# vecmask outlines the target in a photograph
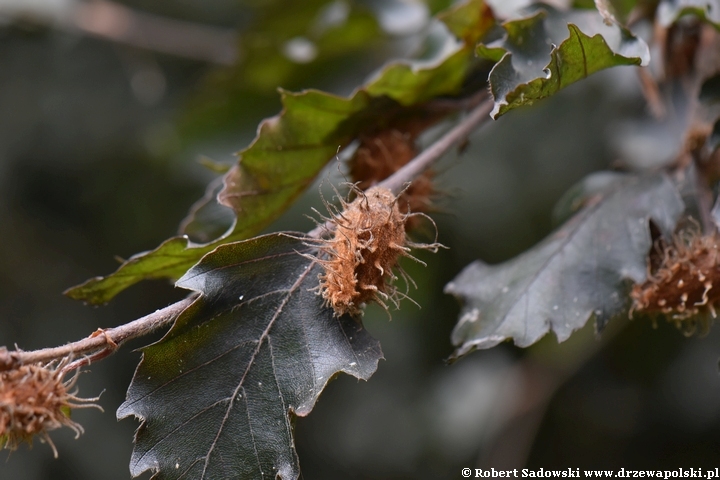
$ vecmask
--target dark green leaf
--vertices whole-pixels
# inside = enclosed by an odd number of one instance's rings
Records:
[[[720,144],[720,74],[715,74],[703,80],[698,97],[699,101],[695,113],[694,111],[695,121],[699,124],[713,125],[707,137],[707,146],[712,156]]]
[[[454,356],[461,356],[475,349],[488,348],[512,338],[517,346],[528,347],[552,329],[560,342],[566,340],[573,331],[581,328],[593,314],[600,327],[627,308],[627,281],[643,282],[646,275],[646,257],[651,245],[648,220],[652,219],[666,233],[670,233],[683,210],[683,203],[674,184],[664,175],[641,176],[629,175],[608,189],[552,235],[530,250],[503,264],[490,266],[478,261],[471,264],[446,286],[446,292],[455,295],[463,302],[463,310],[452,335],[453,344],[458,347]]]
[[[658,6],[657,14],[657,18],[660,24],[664,26],[669,26],[680,18],[686,15],[695,15],[712,25],[717,29],[720,29],[720,3],[716,0],[662,0]]]
[[[502,40],[478,46],[478,55],[498,62],[490,73],[490,83],[496,106],[491,114],[494,119],[514,108],[532,104],[541,99],[551,96],[563,88],[600,70],[621,65],[646,65],[650,59],[647,45],[628,31],[616,25],[607,26],[598,12],[585,10],[560,13],[545,5],[531,16],[507,22],[503,25],[507,34]]]
[[[713,104],[720,103],[720,74],[716,74],[708,78],[702,83],[698,98],[702,103]]]
[[[126,261],[111,275],[104,277],[94,277],[81,284],[67,290],[63,293],[71,298],[96,305],[107,303],[120,292],[141,280],[167,278],[179,278],[192,264],[215,247],[211,245],[200,248],[188,249],[188,237],[173,237],[164,242],[154,250],[136,254]]]
[[[347,316],[338,318],[311,289],[318,284],[319,265],[299,253],[312,254],[312,249],[299,240],[278,233],[240,242],[224,245],[208,255],[178,281],[178,285],[202,294],[178,319],[173,327],[161,341],[146,348],[124,404],[117,411],[118,418],[134,415],[142,420],[131,462],[131,473],[136,476],[147,470],[157,471],[157,479],[296,479],[300,474],[293,438],[293,417],[308,415],[328,381],[340,371],[365,380],[373,374],[382,355],[379,345],[355,320]]]
[[[413,62],[391,64],[390,66],[382,70],[381,74],[366,87],[366,92],[375,97],[386,96],[407,107],[421,103],[438,96],[457,93],[465,78],[471,62],[471,50],[467,48],[456,48],[451,54],[440,62],[423,62],[422,68],[418,68],[420,64]]]
[[[434,97],[458,92],[473,61],[473,47],[449,38],[455,47],[441,51],[440,57],[417,63],[399,62],[391,64],[347,99],[315,90],[307,90],[299,93],[281,92],[283,110],[279,115],[263,121],[254,140],[249,147],[239,153],[239,162],[225,175],[225,185],[217,200],[235,210],[236,220],[225,236],[206,244],[194,244],[185,237],[173,237],[154,250],[133,256],[114,273],[104,277],[96,277],[66,291],[67,296],[94,304],[106,303],[122,290],[144,279],[157,278],[178,278],[204,255],[219,245],[252,237],[260,232],[285,211],[313,180],[327,163],[334,158],[339,148],[346,147],[360,132],[385,124],[405,112],[405,108],[417,105]],[[489,25],[486,17],[482,17],[482,26],[477,26],[473,36]],[[471,33],[458,27],[459,33]]]

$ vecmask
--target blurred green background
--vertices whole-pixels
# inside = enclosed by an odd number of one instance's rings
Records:
[[[429,18],[447,2],[379,1],[263,1],[97,2],[0,0],[0,344],[35,349],[78,339],[96,329],[122,324],[182,298],[185,293],[160,280],[130,287],[106,307],[91,308],[63,297],[60,292],[90,277],[115,270],[117,259],[152,248],[174,234],[186,213],[216,175],[197,161],[205,157],[227,163],[252,139],[258,121],[279,111],[277,88],[315,87],[346,95],[388,59],[422,53],[422,40],[434,27]],[[481,128],[463,154],[452,153],[440,166],[437,222],[441,241],[450,248],[435,255],[421,255],[429,267],[406,266],[420,287],[413,295],[423,309],[407,303],[388,320],[382,309],[370,307],[364,318],[366,327],[381,343],[386,357],[369,383],[342,376],[330,384],[310,416],[296,421],[296,442],[305,479],[458,479],[461,467],[532,468],[630,468],[713,467],[720,465],[720,333],[686,339],[670,325],[616,319],[600,341],[588,327],[560,346],[550,337],[527,351],[506,344],[447,365],[444,361],[453,350],[448,339],[459,309],[454,299],[443,294],[442,287],[473,259],[500,262],[526,250],[550,232],[552,207],[567,189],[589,173],[619,164],[658,160],[677,149],[679,133],[659,135],[650,125],[633,69],[603,72],[532,108],[514,112]],[[135,421],[114,419],[141,354],[131,351],[154,339],[142,339],[88,369],[79,380],[81,396],[98,396],[105,412],[79,411],[73,416],[87,431],[76,441],[69,430],[52,432],[60,458],[39,442],[2,455],[0,478],[27,480],[127,479]],[[309,230],[313,224],[302,215],[321,204],[314,186],[272,229]],[[320,177],[338,179],[336,164]]]

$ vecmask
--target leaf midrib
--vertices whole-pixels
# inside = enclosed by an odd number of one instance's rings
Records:
[[[287,291],[285,297],[277,308],[275,313],[260,336],[256,347],[240,380],[229,400],[227,409],[216,434],[205,457],[205,462],[200,480],[204,480],[210,462],[210,458],[227,421],[229,417],[238,393],[243,386],[246,376],[254,364],[254,362],[265,340],[269,338],[270,331],[292,295],[312,269],[315,263],[313,260],[298,277],[298,278]],[[253,443],[253,447],[256,453],[255,457],[259,464],[260,460],[255,443],[255,436],[252,431],[252,427],[250,427],[250,433]],[[276,383],[278,378],[274,375]]]

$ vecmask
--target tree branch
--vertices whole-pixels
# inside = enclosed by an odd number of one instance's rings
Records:
[[[126,341],[149,334],[172,322],[196,299],[196,295],[192,295],[182,300],[141,318],[117,327],[105,329],[99,329],[88,337],[62,346],[31,351],[25,351],[18,349],[11,351],[4,347],[0,347],[0,371],[14,369],[24,364],[43,363],[67,357],[77,357],[74,361],[62,368],[66,371],[76,369],[111,355]],[[472,131],[489,118],[493,104],[491,99],[486,99],[477,106],[453,128],[400,169],[379,184],[397,194],[404,188],[405,184],[416,178],[437,161],[454,145],[465,140]],[[308,235],[318,239],[330,226],[315,227]]]
[[[23,364],[44,363],[65,357],[85,355],[91,352],[95,355],[102,353],[106,356],[112,353],[120,346],[127,341],[151,333],[173,321],[195,300],[195,296],[191,296],[141,318],[117,327],[106,329],[99,329],[88,337],[62,346],[31,351],[24,351],[20,350],[10,351],[5,347],[0,347],[0,371],[16,368]],[[82,365],[78,363],[75,364],[74,369]]]

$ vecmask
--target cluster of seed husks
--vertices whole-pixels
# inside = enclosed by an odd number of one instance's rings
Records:
[[[63,382],[63,373],[58,369],[54,370],[40,365],[25,365],[13,370],[0,372],[0,447],[14,450],[23,442],[31,443],[33,437],[37,435],[51,446],[56,458],[57,451],[47,432],[65,426],[69,427],[79,436],[83,431],[83,427],[69,418],[71,408],[84,407],[100,407],[85,403],[87,400],[78,398],[67,390],[72,387],[76,377],[68,382]]]
[[[392,270],[397,267],[400,255],[413,258],[409,253],[411,247],[423,248],[437,251],[438,244],[414,244],[407,241],[405,233],[405,222],[409,215],[400,212],[397,199],[387,188],[374,187],[365,192],[358,190],[356,199],[349,203],[343,201],[343,210],[332,217],[335,228],[334,237],[320,244],[321,258],[317,260],[324,266],[324,273],[320,275],[319,292],[337,316],[345,314],[360,315],[363,305],[374,300],[387,309],[386,300],[397,306],[400,298],[407,297],[392,284],[396,277]],[[401,274],[407,283],[413,281],[400,269]]]
[[[651,268],[647,280],[642,284],[636,284],[631,291],[633,305],[630,312],[642,312],[652,314],[663,314],[685,332],[692,335],[699,327],[706,331],[712,319],[716,317],[715,307],[720,297],[720,238],[717,234],[703,235],[693,231],[675,237],[672,243],[660,249],[657,265]]]

